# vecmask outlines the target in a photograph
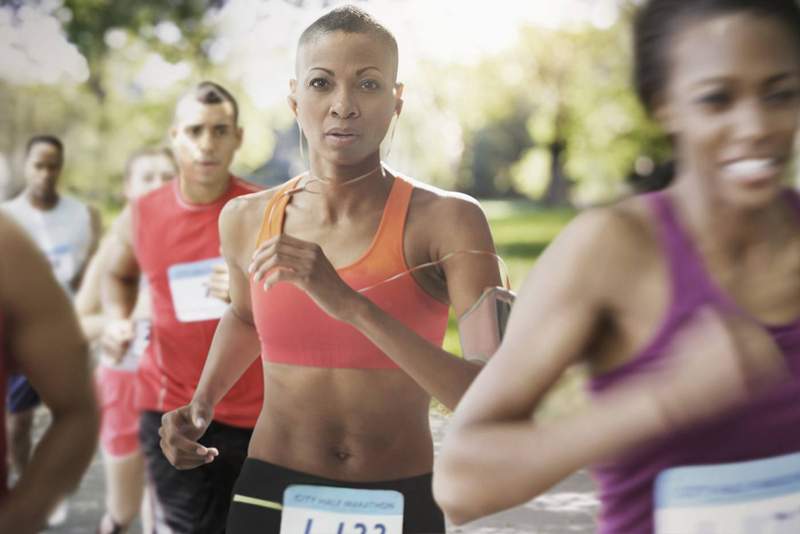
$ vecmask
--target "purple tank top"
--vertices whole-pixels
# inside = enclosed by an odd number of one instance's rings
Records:
[[[602,505],[599,534],[647,534],[653,531],[653,493],[655,477],[663,470],[678,466],[724,463],[763,458],[800,451],[800,380],[798,380],[712,423],[660,439],[609,463],[594,467],[593,473],[599,487],[599,495]],[[687,233],[683,230],[668,197],[660,192],[647,195],[646,199],[657,222],[661,244],[667,258],[672,287],[670,304],[666,317],[649,343],[629,362],[591,380],[590,388],[593,393],[598,393],[623,382],[639,371],[648,368],[665,356],[667,347],[678,330],[703,306],[715,306],[721,309],[742,312],[733,301],[711,278]],[[766,327],[787,359],[787,364],[795,378],[800,378],[800,318],[786,326]],[[787,195],[800,220],[800,196],[788,190]]]

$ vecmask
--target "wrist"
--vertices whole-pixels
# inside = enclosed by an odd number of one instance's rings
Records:
[[[367,297],[360,293],[354,292],[352,300],[347,309],[348,310],[343,318],[345,322],[357,328],[361,325],[364,325],[367,320],[371,315],[374,305]]]
[[[213,417],[215,403],[212,395],[205,391],[197,390],[191,400],[189,404]]]

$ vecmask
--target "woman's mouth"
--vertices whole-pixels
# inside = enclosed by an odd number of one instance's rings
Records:
[[[761,157],[759,158],[743,158],[723,165],[723,175],[726,180],[735,183],[746,186],[757,186],[765,184],[779,178],[784,169],[783,159],[775,157]]]

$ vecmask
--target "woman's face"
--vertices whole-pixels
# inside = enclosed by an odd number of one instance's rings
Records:
[[[791,157],[800,108],[800,45],[788,27],[773,17],[743,12],[696,18],[674,35],[669,55],[669,80],[656,115],[675,140],[680,172],[702,181],[702,189],[714,197],[739,208],[752,209],[767,205],[777,195]]]
[[[373,34],[347,33],[338,31],[321,35],[304,44],[298,51],[297,68],[297,79],[291,81],[289,102],[307,138],[311,157],[318,158],[335,165],[357,165],[377,153],[394,114],[399,112],[402,106],[401,93],[402,87],[396,83],[396,59],[385,42]]]

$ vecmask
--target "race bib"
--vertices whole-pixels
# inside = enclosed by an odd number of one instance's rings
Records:
[[[205,260],[173,265],[167,271],[170,290],[177,320],[181,322],[190,322],[220,319],[229,305],[225,302],[208,294],[208,283],[213,271],[213,267],[224,262],[223,258],[212,258]]]
[[[402,494],[396,491],[384,490],[365,490],[320,486],[292,485],[285,490],[284,495],[280,534],[402,534],[404,498]]]
[[[55,277],[63,287],[68,288],[78,271],[78,265],[75,252],[75,246],[69,243],[65,243],[51,248],[44,252],[51,265]]]
[[[674,468],[662,472],[656,480],[655,497],[656,501],[655,524],[655,534],[787,534],[800,532],[800,453],[767,459],[730,464]]]

